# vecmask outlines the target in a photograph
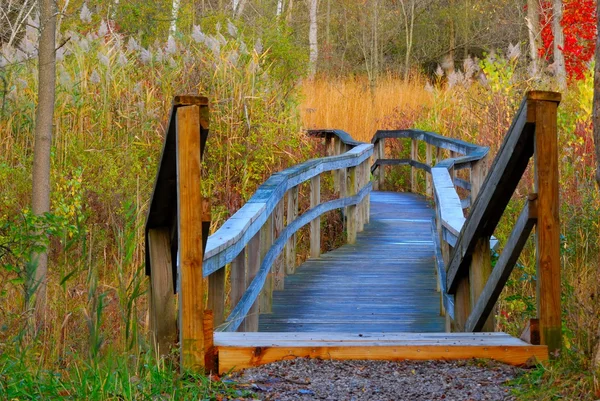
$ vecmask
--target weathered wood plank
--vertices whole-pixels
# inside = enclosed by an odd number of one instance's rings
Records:
[[[261,263],[260,251],[261,247],[260,243],[261,239],[260,233],[256,233],[247,246],[247,265],[246,290],[239,301],[234,308],[239,308],[245,300],[244,297],[247,292],[247,290],[255,279],[260,269]],[[247,312],[236,317],[236,328],[234,330],[243,322],[244,326],[244,331],[253,332],[258,331],[259,309],[259,302],[255,296],[250,303],[246,306]],[[230,321],[231,313],[230,315],[225,321]]]
[[[172,271],[170,236],[168,227],[159,229],[150,229],[148,232],[148,248],[149,256],[152,266],[152,273],[150,277],[150,291],[149,312],[151,331],[153,337],[151,340],[158,356],[168,354],[177,341],[177,335],[175,299]]]
[[[271,313],[272,305],[273,285],[272,266],[268,266],[270,267],[267,273],[264,285],[260,293],[259,304],[259,313]],[[273,217],[272,215],[268,217],[267,221],[260,230],[260,256],[261,266],[274,241],[273,236],[274,226],[273,221]]]
[[[454,293],[458,283],[456,278],[464,274],[463,270],[469,265],[472,253],[478,238],[485,236],[491,236],[523,173],[527,166],[529,158],[533,155],[533,127],[526,122],[527,112],[526,102],[523,102],[519,111],[494,161],[489,174],[484,181],[481,191],[475,202],[459,237],[448,268],[448,289],[450,293]]]
[[[286,274],[294,274],[296,267],[296,249],[297,243],[295,233],[291,235],[285,248],[285,258],[286,262],[285,271]],[[289,226],[298,216],[298,186],[289,189],[287,196],[287,225]]]
[[[411,139],[411,160],[414,162],[419,162],[418,157],[418,142],[415,138]],[[416,169],[415,167],[411,165],[411,192],[416,193],[417,191],[417,180]]]
[[[320,240],[321,238],[320,230],[321,222],[320,215],[310,223],[310,258],[317,258],[320,256],[321,246]],[[316,176],[311,178],[310,185],[310,207],[311,209],[315,207],[320,204],[320,193],[321,189],[320,180],[320,176]]]
[[[247,285],[246,278],[247,278],[246,269],[246,248],[244,248],[231,263],[230,268],[230,281],[231,285],[230,294],[230,304],[232,308],[238,304],[246,289]],[[241,328],[244,328],[242,324]]]
[[[432,163],[432,150],[433,146],[427,142],[426,147],[426,163],[431,169]],[[426,196],[431,198],[433,194],[432,189],[432,182],[430,174],[426,174]]]
[[[560,94],[545,92],[533,92],[528,95],[528,121],[535,120],[535,156],[534,160],[535,186],[538,195],[537,206],[538,223],[536,227],[537,295],[539,324],[540,328],[541,343],[547,345],[551,353],[561,349],[562,340],[561,305],[561,284],[559,203],[558,162],[557,111]]]
[[[225,269],[220,269],[208,277],[209,284],[208,293],[208,309],[211,310],[214,320],[213,325],[219,325],[224,321],[225,299],[225,279],[226,273]]]
[[[205,348],[204,327],[204,289],[202,263],[203,259],[203,247],[197,244],[202,244],[202,208],[197,206],[203,203],[200,188],[201,178],[200,131],[199,110],[198,106],[185,106],[177,110],[177,196],[179,207],[178,211],[179,265],[179,278],[180,282],[179,301],[180,342],[181,346],[181,366],[196,370],[204,366]]]
[[[508,240],[504,249],[500,255],[495,267],[492,271],[466,323],[465,331],[481,331],[511,273],[526,242],[536,222],[536,200],[530,200],[525,205]]]
[[[284,288],[285,269],[284,262],[284,255],[282,254],[277,257],[273,264],[272,270],[273,278],[273,290],[283,290]],[[274,211],[273,215],[274,223],[274,239],[278,238],[281,234],[284,228],[284,217],[285,199],[282,199],[278,204]]]

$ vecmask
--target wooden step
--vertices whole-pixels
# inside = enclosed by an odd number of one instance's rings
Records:
[[[215,332],[214,343],[218,351],[219,374],[292,358],[301,357],[344,360],[449,360],[477,358],[494,360],[513,365],[522,365],[532,360],[543,361],[548,359],[548,351],[546,346],[533,346],[505,333],[332,333],[298,333],[235,333]]]

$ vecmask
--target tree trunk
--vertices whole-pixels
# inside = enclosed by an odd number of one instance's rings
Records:
[[[414,27],[415,9],[415,4],[416,0],[411,0],[410,9],[410,17],[405,4],[405,0],[401,0],[402,12],[403,12],[405,29],[405,35],[406,51],[405,55],[404,76],[404,80],[407,81],[409,76],[410,70],[410,60],[412,48]]]
[[[50,211],[50,166],[55,96],[56,65],[55,58],[56,9],[54,0],[40,0],[40,20],[38,102],[36,114],[32,193],[32,212],[36,215],[42,215]],[[34,330],[37,331],[43,325],[46,306],[48,255],[47,250],[32,254],[32,267],[28,273],[28,282],[26,298],[30,308],[34,307]]]
[[[178,14],[180,7],[180,0],[173,0],[172,3],[171,21],[170,26],[169,33],[169,37],[173,37],[177,30],[177,22]]]
[[[318,55],[318,48],[317,25],[317,12],[318,0],[308,0],[309,4],[309,17],[310,21],[309,36],[309,46],[310,50],[309,61],[309,79],[313,80],[316,74]]]
[[[281,16],[283,9],[283,0],[278,0],[277,5],[276,16],[279,18]]]
[[[563,9],[562,0],[554,0],[553,5],[553,23],[554,45],[553,49],[554,59],[554,70],[557,83],[558,86],[561,91],[565,90],[567,86],[565,61],[563,52],[564,44],[564,35],[563,28],[561,24],[563,17]]]
[[[537,76],[539,71],[538,62],[538,50],[540,47],[540,22],[539,18],[540,14],[539,0],[527,0],[527,16],[526,20],[528,29],[531,64],[531,72],[533,77]]]

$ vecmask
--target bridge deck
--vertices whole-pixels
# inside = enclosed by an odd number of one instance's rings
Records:
[[[275,292],[273,298],[273,313],[260,315],[259,331],[272,332],[444,332],[444,318],[440,316],[440,299],[436,287],[432,225],[433,211],[426,200],[422,197],[411,193],[373,192],[371,196],[370,222],[358,236],[355,245],[345,245],[316,259],[310,260],[297,268],[296,274],[285,277],[285,290]]]

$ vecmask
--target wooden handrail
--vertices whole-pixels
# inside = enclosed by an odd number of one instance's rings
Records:
[[[431,173],[427,178],[426,195],[434,197],[436,208],[436,261],[441,298],[442,311],[449,317],[447,328],[460,331],[493,331],[492,310],[534,225],[539,221],[544,226],[538,227],[537,248],[539,285],[538,298],[538,311],[542,344],[547,344],[552,352],[560,347],[560,267],[558,249],[558,204],[556,120],[556,110],[561,94],[550,92],[528,92],[488,173],[487,153],[489,149],[425,131],[415,130],[378,131],[372,139],[375,149],[375,157],[371,170],[375,175],[375,187],[380,189],[385,183],[383,165],[411,165],[411,191],[416,189],[416,169]],[[536,194],[531,195],[492,273],[489,248],[495,249],[498,243],[492,235],[532,156],[535,156],[535,172]],[[386,159],[384,139],[411,138],[411,159]],[[418,160],[417,141],[424,141],[427,145],[427,163]],[[454,170],[467,168],[471,170],[469,181],[455,177]],[[460,199],[456,187],[472,192],[470,198]],[[451,157],[440,161],[440,149],[451,150]],[[432,165],[432,146],[438,147],[437,163]],[[465,217],[464,208],[470,208],[469,214]]]

